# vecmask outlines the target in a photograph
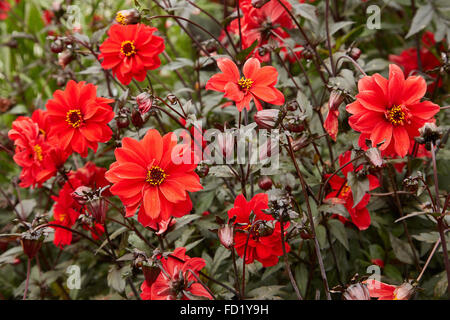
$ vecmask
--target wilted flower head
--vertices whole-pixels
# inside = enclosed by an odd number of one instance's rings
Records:
[[[370,300],[370,294],[366,284],[360,283],[355,283],[357,284],[353,284],[348,287],[347,288],[343,294],[343,298],[346,300]]]
[[[442,130],[438,127],[436,126],[434,122],[427,122],[423,127],[419,129],[420,136],[415,138],[416,141],[421,144],[424,144],[427,150],[431,150],[431,144],[437,145],[442,137]]]
[[[135,9],[129,9],[127,10],[122,10],[118,12],[117,13],[115,19],[116,22],[122,25],[125,25],[136,24],[140,22],[140,16],[139,12]]]
[[[226,249],[230,249],[233,247],[234,243],[234,226],[229,224],[226,224],[221,226],[218,230],[218,236],[221,243]]]

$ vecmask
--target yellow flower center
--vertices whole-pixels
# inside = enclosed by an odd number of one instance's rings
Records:
[[[152,167],[147,173],[146,182],[154,186],[158,186],[162,183],[163,183],[167,176],[167,175],[164,171],[164,170],[157,166],[152,166]]]
[[[391,122],[395,126],[404,124],[405,118],[406,115],[401,106],[395,106],[390,109],[387,112],[386,116],[390,123]]]
[[[124,15],[120,12],[118,12],[115,19],[118,23],[122,25],[126,25],[126,19]]]
[[[241,90],[246,92],[251,88],[254,81],[250,79],[245,79],[247,78],[243,77],[238,81],[238,84]]]
[[[37,159],[38,161],[42,161],[43,159],[42,153],[42,149],[40,145],[35,145],[34,147],[34,151]]]
[[[61,214],[59,217],[59,221],[62,222],[65,220],[66,216],[66,214]]]
[[[350,188],[347,182],[346,182],[344,186],[342,188],[339,194],[339,195],[346,196],[350,190]]]
[[[71,126],[74,128],[78,128],[81,124],[83,120],[81,112],[79,109],[71,109],[73,110],[69,110],[66,115],[66,122]]]
[[[127,57],[133,56],[137,53],[135,45],[134,46],[134,41],[125,41],[121,43],[121,48],[120,50],[123,55]]]

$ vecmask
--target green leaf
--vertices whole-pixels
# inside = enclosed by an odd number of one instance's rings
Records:
[[[345,227],[339,220],[335,219],[331,219],[327,222],[330,227],[330,231],[332,235],[334,235],[339,242],[349,251],[349,246],[348,237],[346,232]]]
[[[123,279],[121,270],[118,270],[116,266],[112,266],[108,273],[107,280],[108,286],[119,292],[123,292],[125,288],[126,282],[124,278]]]
[[[414,262],[414,256],[410,246],[407,242],[395,237],[390,232],[389,234],[390,240],[393,251],[397,259],[401,261],[402,262],[409,264],[413,264]]]
[[[434,13],[433,8],[430,3],[420,7],[419,8],[416,12],[412,21],[411,26],[406,37],[407,38],[408,38],[413,35],[424,29],[425,27],[429,25],[433,17]]]
[[[354,172],[349,172],[347,176],[349,186],[350,186],[353,195],[353,199],[354,203],[353,208],[357,206],[364,196],[369,190],[370,189],[369,180],[366,176],[362,179],[358,178]]]
[[[304,264],[300,264],[296,266],[295,271],[295,278],[300,291],[303,296],[306,294],[306,291],[308,279],[309,274],[308,269]]]
[[[245,60],[250,53],[254,50],[258,43],[258,40],[255,40],[250,47],[247,48],[243,50],[236,55],[236,60],[242,61],[241,62]]]

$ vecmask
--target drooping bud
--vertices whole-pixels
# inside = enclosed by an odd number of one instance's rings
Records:
[[[223,155],[225,159],[231,159],[231,158],[234,154],[234,134],[230,131],[226,130],[225,132],[221,133],[217,136],[217,144],[219,152]]]
[[[126,117],[117,117],[116,119],[117,127],[120,128],[126,128],[128,127],[130,123],[128,117],[124,116]]]
[[[64,69],[74,58],[74,56],[71,50],[67,50],[67,49],[62,52],[58,54],[58,64]]]
[[[281,119],[281,114],[280,110],[274,109],[266,109],[264,110],[259,111],[254,115],[254,119],[260,129],[273,129],[277,127]]]
[[[369,290],[365,284],[361,283],[358,283],[350,285],[343,294],[343,298],[346,300],[370,300],[370,294]]]
[[[115,19],[116,22],[122,25],[125,25],[136,24],[140,22],[140,16],[139,12],[135,9],[128,9],[126,10],[122,10],[118,12],[117,13]]]
[[[151,108],[153,104],[154,99],[152,95],[146,92],[143,92],[136,96],[136,102],[138,105],[139,112],[143,115],[148,112]]]
[[[336,90],[332,90],[332,91],[330,94],[330,96],[328,104],[330,110],[337,110],[340,105],[343,101],[344,100],[344,96],[341,91]]]
[[[305,147],[309,144],[308,138],[306,136],[302,136],[294,140],[290,137],[288,138],[290,139],[293,151],[296,152],[301,149]]]
[[[174,94],[170,93],[167,96],[167,98],[171,104],[176,104],[178,101],[177,97]]]
[[[259,180],[258,181],[258,186],[263,190],[268,190],[272,188],[273,182],[271,178],[267,176],[261,176]]]
[[[226,224],[221,226],[218,230],[218,236],[221,243],[226,249],[229,249],[233,247],[234,243],[234,226],[229,224]]]
[[[79,186],[75,191],[71,193],[72,198],[79,204],[81,205],[85,205],[89,199],[89,195],[88,194],[92,192],[92,189],[86,186]]]

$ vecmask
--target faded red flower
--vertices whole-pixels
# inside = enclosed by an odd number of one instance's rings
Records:
[[[333,191],[328,194],[325,198],[338,203],[342,203],[349,213],[353,224],[357,226],[359,230],[365,230],[370,226],[371,220],[370,214],[366,207],[370,200],[370,196],[367,192],[358,204],[354,208],[354,203],[353,192],[348,184],[347,177],[349,173],[353,171],[357,172],[362,169],[362,166],[355,170],[352,162],[341,170],[345,177],[345,178],[335,175],[330,179],[329,183]],[[347,151],[339,156],[339,166],[342,166],[351,160],[351,151]],[[366,176],[369,180],[369,190],[372,190],[380,186],[378,179],[374,176],[370,174]],[[344,216],[338,215],[339,220],[345,223],[348,221]],[[327,178],[331,175],[327,175],[325,177]]]
[[[78,153],[83,157],[87,156],[89,148],[96,152],[98,147],[98,142],[107,142],[112,137],[112,132],[108,124],[114,117],[114,113],[109,105],[115,100],[97,97],[97,87],[92,84],[87,84],[83,81],[78,83],[70,79],[65,90],[57,90],[54,92],[53,99],[49,100],[46,105],[52,124],[52,129],[57,136],[63,149],[71,153],[74,151]]]
[[[359,142],[360,146],[365,146],[365,138],[369,137],[374,146],[384,141],[380,148],[387,155],[404,157],[407,153],[410,146],[410,140],[419,135],[419,129],[427,122],[433,121],[433,116],[440,110],[439,106],[429,101],[420,101],[426,92],[427,87],[424,79],[418,76],[410,76],[405,80],[402,70],[398,66],[390,64],[389,69],[389,80],[378,74],[364,77],[357,83],[359,92],[356,96],[356,101],[346,106],[346,110],[353,115],[349,119],[349,124],[353,129],[362,133]]]
[[[235,63],[231,60],[227,58],[222,58],[217,60],[218,67],[223,72],[214,75],[209,79],[206,85],[206,89],[225,93],[224,97],[228,98],[234,101],[238,110],[242,111],[244,107],[250,110],[250,102],[253,100],[256,106],[257,110],[262,110],[261,100],[274,105],[282,105],[285,101],[284,96],[275,86],[277,82],[278,74],[277,70],[271,66],[267,66],[261,67],[260,63],[256,58],[251,58],[246,61],[243,68],[243,76],[241,77],[238,69]]]
[[[116,161],[111,166],[105,177],[114,184],[110,190],[112,194],[118,195],[126,208],[126,216],[131,218],[139,207],[138,221],[147,227],[154,221],[168,220],[171,216],[180,217],[190,212],[192,208],[192,203],[187,192],[195,192],[202,189],[198,176],[194,171],[198,164],[187,161],[188,165],[181,160],[188,156],[191,160],[191,151],[188,145],[177,144],[176,137],[173,133],[169,133],[162,137],[158,131],[150,128],[142,140],[138,141],[127,137],[122,140],[122,147],[115,150]],[[175,157],[180,163],[174,163]]]
[[[281,234],[280,223],[276,221],[271,215],[265,214],[262,210],[268,209],[268,198],[267,194],[261,193],[256,195],[248,202],[242,194],[236,197],[233,208],[228,211],[228,216],[230,219],[236,216],[235,225],[236,234],[234,238],[236,253],[241,257],[245,257],[246,264],[252,263],[256,260],[262,263],[264,267],[275,266],[278,262],[278,257],[283,255],[283,249],[281,243]],[[286,252],[290,251],[289,243],[285,243]],[[253,221],[250,221],[250,215],[254,215]],[[289,223],[286,223],[285,230],[289,227]]]
[[[210,299],[212,299],[211,295],[197,280],[193,273],[198,277],[198,273],[205,265],[204,259],[200,258],[191,258],[186,255],[186,248],[180,247],[175,249],[173,253],[167,256],[167,258],[161,258],[161,271],[155,281],[150,286],[145,280],[141,286],[141,298],[144,300],[191,300],[193,296]]]
[[[163,38],[155,35],[156,28],[147,26],[139,23],[138,24],[126,25],[115,24],[109,29],[108,34],[109,38],[106,39],[100,47],[101,53],[98,58],[103,60],[101,64],[104,69],[112,69],[113,73],[123,85],[128,85],[134,77],[138,81],[143,81],[146,76],[147,70],[152,70],[158,68],[161,63],[158,55],[164,51],[165,47]]]
[[[99,167],[89,161],[85,166],[75,171],[68,172],[68,180],[61,189],[58,196],[51,196],[55,203],[53,210],[53,221],[49,222],[53,225],[59,225],[70,228],[75,225],[78,219],[81,214],[92,216],[89,205],[82,204],[74,198],[73,194],[81,185],[91,189],[98,189],[110,185],[104,176],[106,169]],[[72,243],[72,232],[62,228],[54,227],[55,231],[54,240],[54,245],[61,248]],[[103,226],[93,221],[89,223],[79,222],[84,229],[91,231],[92,237],[97,241],[104,231]],[[108,196],[108,192],[103,192],[102,196]]]

